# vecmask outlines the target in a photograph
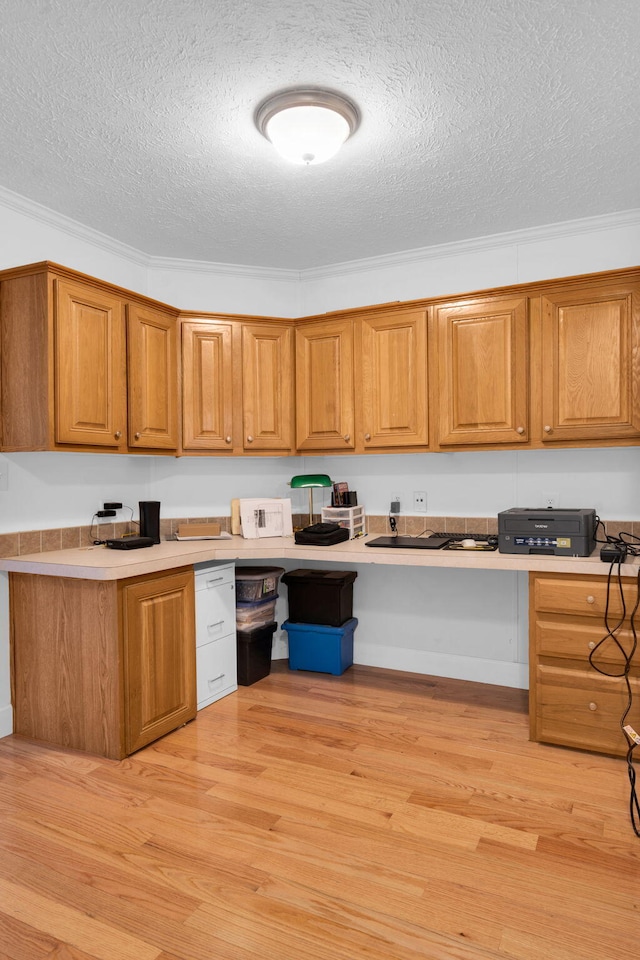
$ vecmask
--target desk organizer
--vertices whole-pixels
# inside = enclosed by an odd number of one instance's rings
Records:
[[[323,522],[333,522],[349,530],[350,539],[366,534],[364,506],[356,506],[354,507],[322,507],[321,518]]]
[[[338,628],[326,625],[294,623],[288,620],[282,624],[282,629],[287,631],[289,646],[289,669],[294,670],[303,670],[341,675],[353,664],[354,631],[358,623],[357,618],[352,618]]]

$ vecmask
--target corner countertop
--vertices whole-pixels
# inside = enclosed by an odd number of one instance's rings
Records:
[[[297,546],[292,537],[282,538],[246,539],[235,535],[231,540],[165,541],[151,547],[129,551],[112,550],[102,546],[92,546],[0,559],[0,570],[39,575],[106,581],[130,578],[210,561],[258,562],[284,560],[299,563],[310,561],[324,561],[336,564],[367,564],[446,568],[607,575],[610,566],[599,560],[599,548],[588,558],[516,555],[488,552],[371,548],[366,547],[366,537],[326,547]],[[635,577],[638,572],[638,558],[621,566],[622,575]]]

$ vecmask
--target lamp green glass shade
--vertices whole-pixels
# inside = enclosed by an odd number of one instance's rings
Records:
[[[329,487],[332,485],[332,481],[328,475],[324,474],[308,474],[306,475],[297,475],[292,478],[289,484],[292,488],[323,487]]]
[[[297,475],[292,478],[289,484],[293,489],[308,488],[309,492],[309,525],[313,524],[313,488],[324,488],[332,486],[332,481],[328,475],[324,474],[308,474],[306,475]]]

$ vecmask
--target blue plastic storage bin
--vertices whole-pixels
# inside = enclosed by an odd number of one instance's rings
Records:
[[[339,627],[318,624],[296,623],[286,620],[281,627],[288,632],[289,654],[289,669],[294,670],[305,670],[340,675],[353,664],[353,653],[354,633],[358,622],[357,618],[351,618]]]

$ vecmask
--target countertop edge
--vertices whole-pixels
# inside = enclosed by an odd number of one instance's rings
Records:
[[[598,549],[588,558],[506,554],[497,552],[433,551],[368,548],[364,539],[357,539],[326,547],[297,546],[291,538],[247,539],[236,537],[223,541],[166,541],[148,548],[132,551],[110,550],[100,545],[5,558],[0,558],[0,571],[104,581],[125,579],[208,561],[263,561],[284,560],[297,562],[316,561],[372,565],[409,566],[442,569],[462,569],[585,574],[607,576],[610,565],[600,562]],[[637,576],[638,560],[621,565],[622,576]]]

